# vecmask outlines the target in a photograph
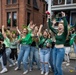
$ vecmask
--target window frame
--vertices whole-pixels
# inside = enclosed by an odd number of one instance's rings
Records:
[[[15,4],[19,1],[17,0],[16,1],[15,3],[13,3],[13,0],[12,0],[12,4]]]
[[[61,4],[62,3],[62,0],[61,1],[59,0],[58,0],[58,4]]]
[[[10,13],[10,15],[12,19],[11,13],[12,12],[7,12],[7,22],[6,20],[7,24],[7,27],[11,27],[11,21],[9,26],[8,24],[8,20],[11,19],[8,17],[8,13]]]
[[[27,4],[29,4],[30,6],[31,2],[31,0],[30,1],[28,0],[27,0]]]
[[[17,12],[15,10],[13,13],[12,11],[12,27],[16,27],[17,25]],[[14,21],[13,20],[15,20],[14,17],[15,16],[14,13],[16,14],[16,26],[13,25],[14,23],[13,24]]]
[[[6,14],[6,23],[7,25],[5,26],[10,27],[12,28],[13,27],[13,28],[17,26],[18,24],[18,11],[16,10],[12,11],[7,11]],[[17,19],[16,26],[13,26],[13,16],[13,12],[16,12],[17,17],[16,21]],[[7,21],[8,21],[8,17],[7,13],[11,13],[11,24],[12,25],[8,26]]]
[[[8,3],[8,0],[5,1],[7,1],[6,4],[9,5],[12,3],[12,0],[10,0],[10,3]]]

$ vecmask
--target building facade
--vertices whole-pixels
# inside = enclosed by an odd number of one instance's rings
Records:
[[[28,25],[30,21],[31,20],[38,25],[43,24],[45,25],[46,23],[46,16],[45,12],[47,9],[47,2],[46,4],[45,0],[0,0],[0,29],[2,25],[5,25],[5,27],[11,27],[9,28],[14,29],[17,25],[21,30],[23,24],[24,25]]]
[[[51,3],[52,4],[51,9],[54,14],[56,14],[60,12],[60,11],[64,11],[66,13],[66,17],[68,21],[68,22],[70,25],[74,25],[76,22],[76,0],[52,0]]]

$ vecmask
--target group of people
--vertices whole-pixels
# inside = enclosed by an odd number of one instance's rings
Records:
[[[36,62],[37,68],[41,71],[41,75],[42,74],[48,75],[50,70],[49,69],[49,64],[51,67],[51,69],[54,74],[55,75],[63,75],[62,68],[62,63],[64,60],[68,62],[68,63],[70,62],[69,59],[69,54],[68,54],[70,51],[70,41],[72,41],[74,45],[74,46],[76,50],[76,39],[74,39],[76,35],[75,33],[71,36],[70,32],[68,32],[68,25],[65,14],[64,12],[61,12],[62,16],[62,18],[59,22],[58,25],[58,29],[54,29],[53,26],[55,23],[56,22],[51,20],[53,19],[50,19],[51,15],[48,15],[48,25],[49,29],[46,29],[42,31],[43,25],[37,26],[31,21],[29,25],[27,25],[29,26],[22,29],[24,30],[20,31],[17,26],[16,29],[17,33],[14,31],[10,31],[9,29],[5,30],[4,25],[2,27],[2,31],[0,33],[0,60],[2,67],[2,71],[0,73],[4,73],[8,71],[7,66],[6,68],[7,64],[7,60],[8,61],[10,65],[8,66],[11,67],[16,65],[14,64],[17,64],[17,68],[16,66],[15,71],[21,69],[21,64],[22,62],[24,72],[23,73],[23,74],[27,74],[28,72],[33,70],[33,62]],[[50,30],[54,33],[55,39],[55,41],[52,40],[52,35],[50,31]]]

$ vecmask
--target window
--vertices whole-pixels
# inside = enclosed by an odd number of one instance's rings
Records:
[[[17,26],[17,14],[18,13],[14,12],[12,14],[12,26],[15,27]]]
[[[43,13],[45,13],[45,4],[43,4]]]
[[[27,26],[30,22],[30,14],[31,13],[27,12]]]
[[[11,0],[7,0],[7,4],[11,4]]]
[[[76,3],[76,0],[71,1],[74,3]]]
[[[62,0],[58,0],[58,4],[61,4],[62,2]]]
[[[37,2],[37,0],[33,0],[33,7],[38,10],[39,10]]]
[[[12,0],[13,5],[15,3],[17,3],[17,0]]]
[[[30,0],[27,0],[27,4],[30,4]]]
[[[67,4],[71,4],[72,2],[72,0],[67,0]]]
[[[7,27],[10,27],[11,25],[11,13],[9,11],[7,14]]]

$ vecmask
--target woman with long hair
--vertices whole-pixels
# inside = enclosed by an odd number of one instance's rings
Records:
[[[21,60],[23,63],[23,67],[24,71],[23,74],[25,74],[29,71],[28,70],[27,64],[30,51],[30,45],[32,42],[32,40],[31,33],[28,33],[28,29],[26,28],[24,28],[21,34],[20,33],[21,37],[18,42],[20,42],[21,46],[20,51],[18,55],[18,59],[17,62],[18,60],[17,67],[16,66],[15,70],[19,70],[21,66]]]
[[[16,59],[17,62],[17,56],[18,58],[17,51],[17,42],[18,40],[17,39],[16,32],[12,31],[12,35],[11,46],[11,51],[12,51],[10,56],[14,61]]]
[[[6,52],[7,60],[8,60],[10,64],[9,67],[14,66],[15,65],[12,59],[10,59],[11,50],[10,47],[11,35],[9,31],[6,31],[5,33],[4,28],[4,24],[2,27],[2,34],[4,38],[4,43],[6,48]]]
[[[35,60],[37,64],[38,69],[40,69],[40,65],[39,56],[39,51],[38,44],[39,40],[38,42],[38,36],[41,32],[41,30],[43,26],[44,25],[40,25],[39,29],[38,26],[35,26],[32,32],[32,37],[33,41],[31,45],[30,58],[30,72],[33,68],[33,60],[35,57]],[[34,55],[34,58],[33,57]]]
[[[46,30],[44,30],[42,35],[40,37],[39,43],[40,53],[39,51],[40,56],[41,70],[41,74],[42,74],[46,73],[44,74],[47,75],[49,74],[49,65],[50,51],[51,44],[52,42],[50,38],[49,39],[48,31]]]
[[[62,70],[61,66],[62,68],[62,63],[64,58],[65,52],[64,45],[68,32],[67,24],[68,26],[67,21],[65,15],[65,13],[63,12],[61,12],[62,16],[62,20],[58,23],[58,30],[54,29],[52,26],[52,22],[50,20],[50,16],[48,16],[48,25],[51,30],[55,35],[55,40],[56,40],[54,49],[53,50],[53,59],[54,71],[54,75],[63,75]]]

